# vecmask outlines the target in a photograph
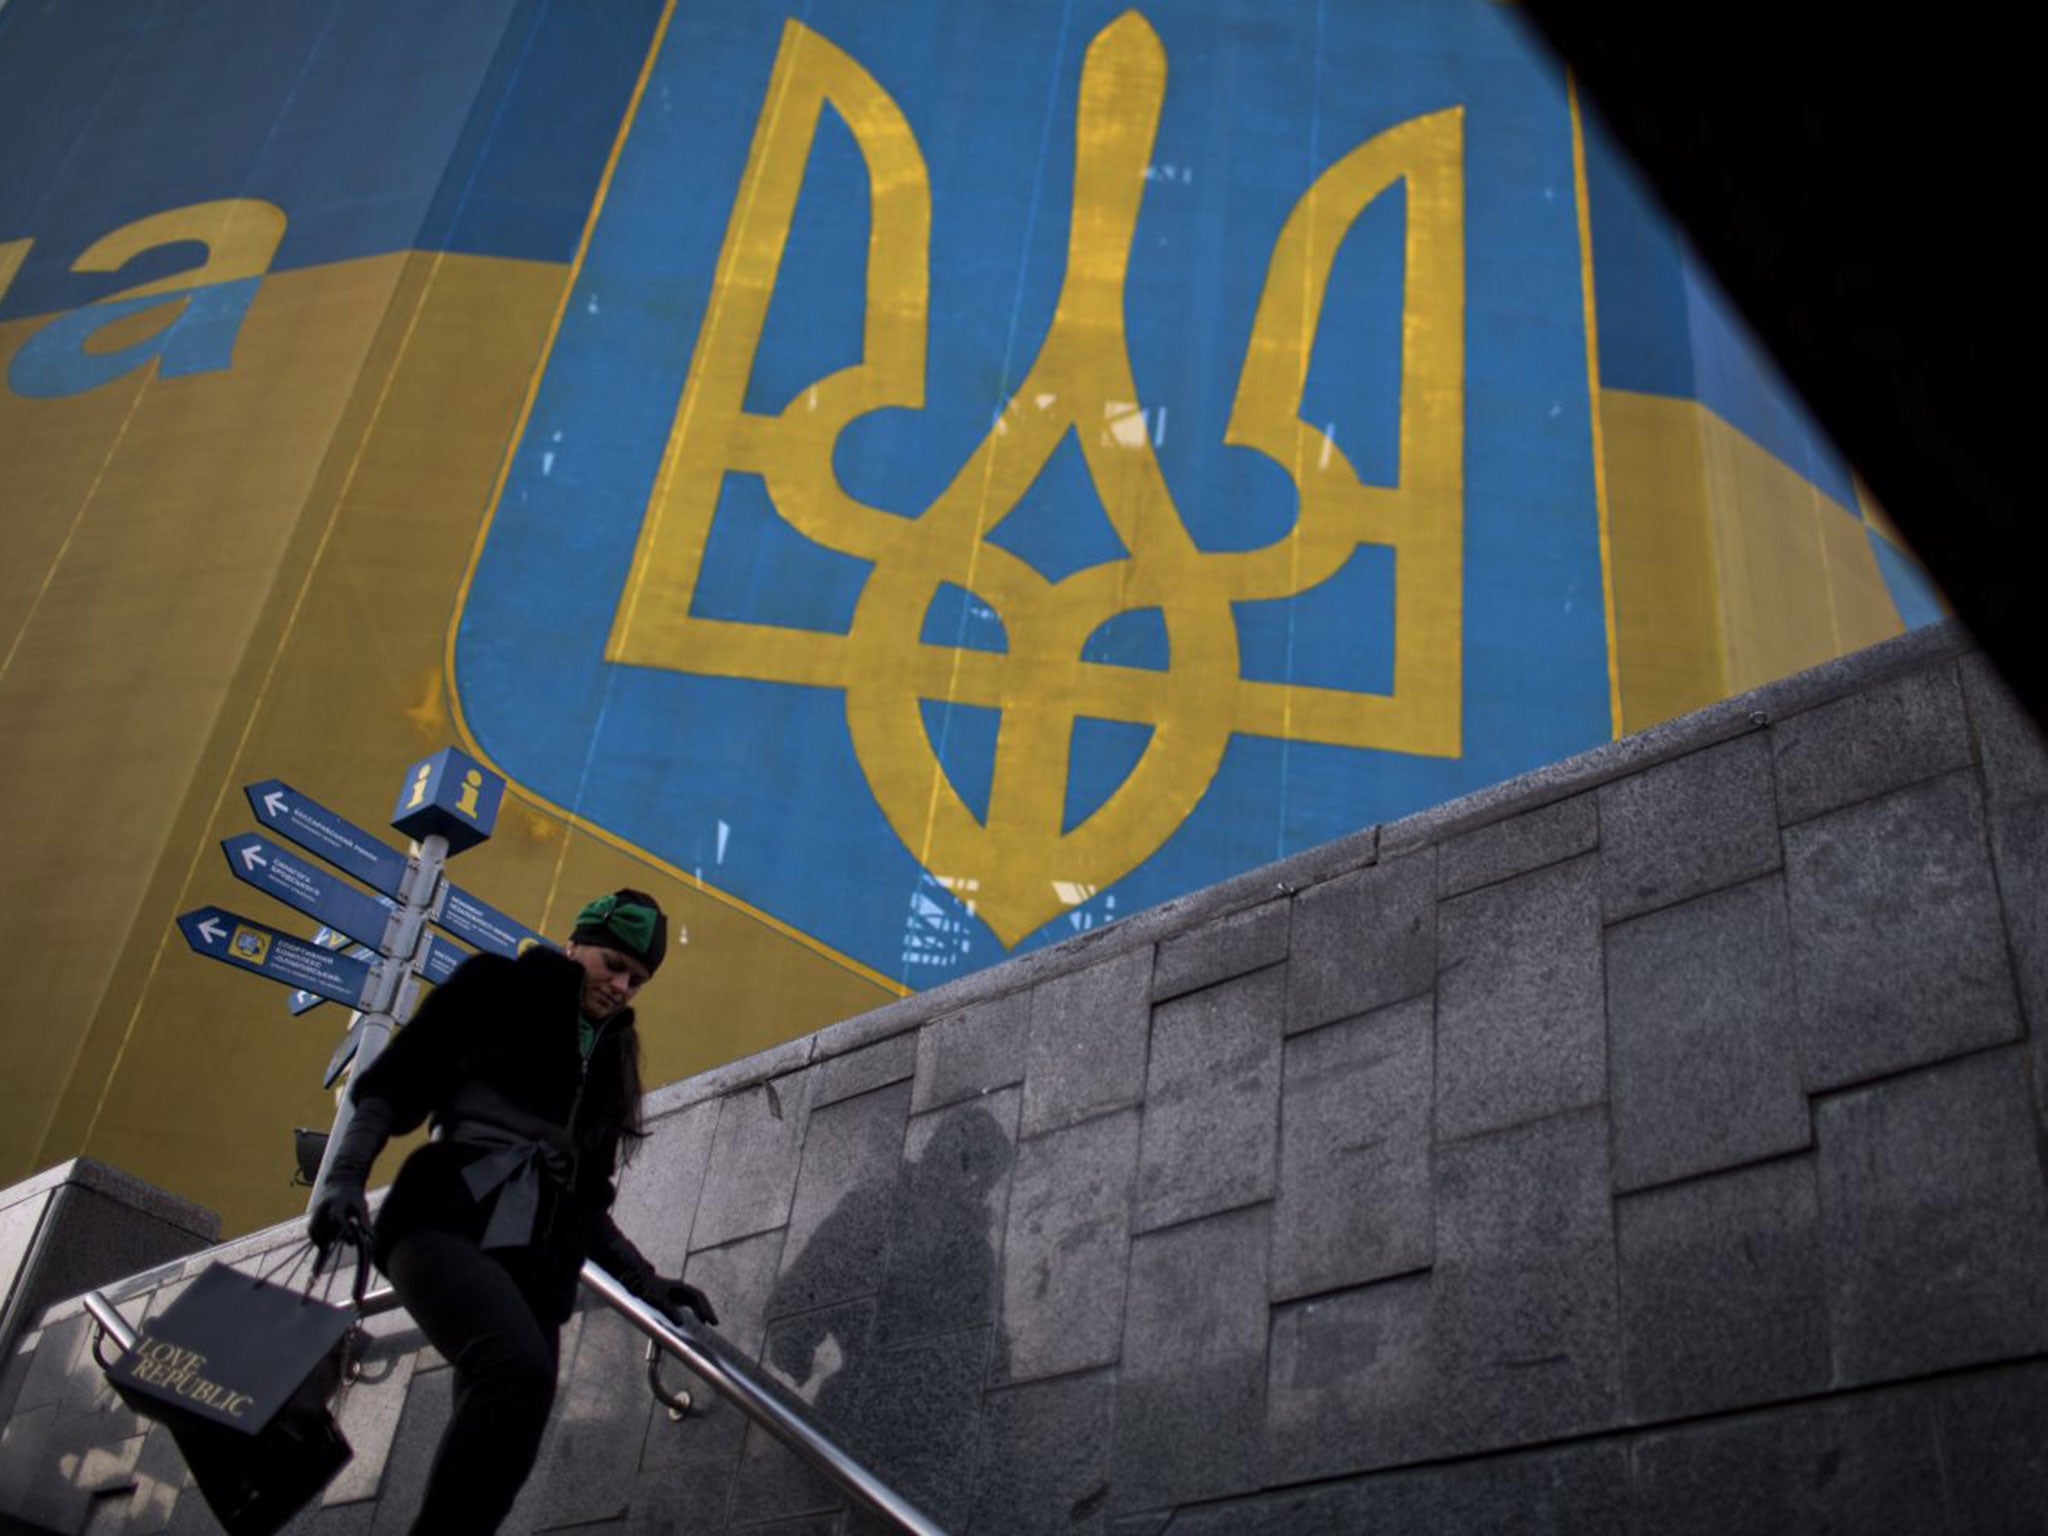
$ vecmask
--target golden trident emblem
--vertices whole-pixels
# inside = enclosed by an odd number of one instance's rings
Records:
[[[1153,854],[1207,791],[1232,731],[1441,756],[1460,753],[1463,355],[1462,108],[1432,112],[1381,132],[1324,170],[1292,209],[1275,242],[1224,439],[1281,465],[1300,494],[1295,526],[1262,549],[1203,552],[1183,527],[1146,433],[1104,429],[1141,408],[1125,338],[1124,309],[1132,240],[1166,84],[1166,53],[1148,21],[1129,10],[1093,38],[1082,67],[1067,265],[1054,318],[1037,359],[987,435],[924,514],[911,521],[854,500],[836,481],[832,452],[842,430],[866,412],[925,404],[930,186],[920,146],[895,101],[854,59],[797,21],[787,22],[717,265],[714,286],[606,649],[612,662],[844,689],[852,745],[894,832],[934,875],[978,883],[979,914],[1008,946]],[[775,416],[742,409],[820,114],[828,101],[846,122],[866,164],[871,206],[862,361],[807,385]],[[1341,449],[1299,415],[1332,264],[1345,233],[1375,197],[1406,180],[1398,486],[1363,485]],[[846,635],[692,616],[691,603],[724,476],[760,475],[780,516],[814,542],[873,563]],[[1241,679],[1232,602],[1293,596],[1332,577],[1364,542],[1392,548],[1396,566],[1394,690],[1386,695]],[[984,537],[1025,494],[1069,431],[1074,433],[1101,504],[1131,558],[1050,579]],[[987,816],[978,820],[951,785],[925,738],[922,698],[1001,710]],[[1070,738],[1082,716],[1152,727],[1136,768],[1090,817],[1061,831]],[[1171,665],[1165,673],[1081,659],[1088,636],[1114,615],[1152,607],[1164,616]],[[923,643],[921,620],[948,582],[992,606],[1008,634],[1007,654]]]

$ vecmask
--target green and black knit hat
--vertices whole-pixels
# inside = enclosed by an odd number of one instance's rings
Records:
[[[586,904],[578,913],[570,942],[608,948],[633,955],[646,965],[650,974],[659,968],[667,950],[669,922],[653,896],[639,890],[623,888]]]

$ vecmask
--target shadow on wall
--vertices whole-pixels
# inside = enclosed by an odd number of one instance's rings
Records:
[[[861,1185],[834,1207],[768,1296],[768,1317],[779,1320],[768,1332],[765,1363],[825,1424],[859,1441],[870,1354],[913,1339],[989,1323],[995,1314],[995,1250],[989,1241],[989,1194],[1011,1165],[1010,1139],[988,1110],[974,1106],[946,1117],[919,1158],[904,1164],[898,1180]],[[816,1300],[836,1289],[833,1279],[873,1263],[879,1232],[888,1234],[887,1276],[880,1293],[847,1305],[819,1307]],[[990,1370],[1001,1371],[1004,1342],[996,1329]]]
[[[1008,1363],[1005,1341],[996,1320],[999,1284],[989,1202],[1015,1158],[1009,1136],[989,1110],[973,1104],[941,1116],[921,1154],[903,1163],[894,1179],[878,1178],[857,1187],[839,1201],[780,1275],[764,1309],[769,1322],[762,1357],[773,1377],[802,1400],[815,1420],[909,1496],[934,1496],[948,1479],[917,1462],[935,1447],[932,1435],[905,1435],[906,1419],[926,1420],[934,1432],[951,1411],[927,1390],[928,1353],[935,1340],[948,1356],[967,1351],[973,1383],[1000,1378]],[[734,1515],[788,1510],[830,1496],[816,1473],[766,1443],[751,1447]],[[867,1294],[843,1300],[854,1287]]]

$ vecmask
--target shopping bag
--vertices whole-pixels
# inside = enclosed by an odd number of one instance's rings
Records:
[[[352,1304],[332,1305],[304,1291],[214,1263],[159,1316],[147,1320],[135,1341],[107,1372],[111,1383],[130,1407],[169,1429],[203,1495],[230,1536],[269,1536],[322,1490],[353,1454],[333,1418],[330,1403],[344,1378],[359,1316],[366,1261],[359,1258]]]

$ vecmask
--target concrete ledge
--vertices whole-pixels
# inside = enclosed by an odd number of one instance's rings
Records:
[[[649,1114],[664,1113],[921,1027],[927,1020],[1014,993],[1139,947],[1160,943],[1279,897],[1288,897],[1378,862],[1525,814],[1783,721],[1898,677],[1972,652],[1972,641],[1951,619],[1913,631],[1835,661],[1382,826],[1372,827],[1124,917],[1067,940],[838,1023],[809,1036],[657,1091],[649,1099]]]

